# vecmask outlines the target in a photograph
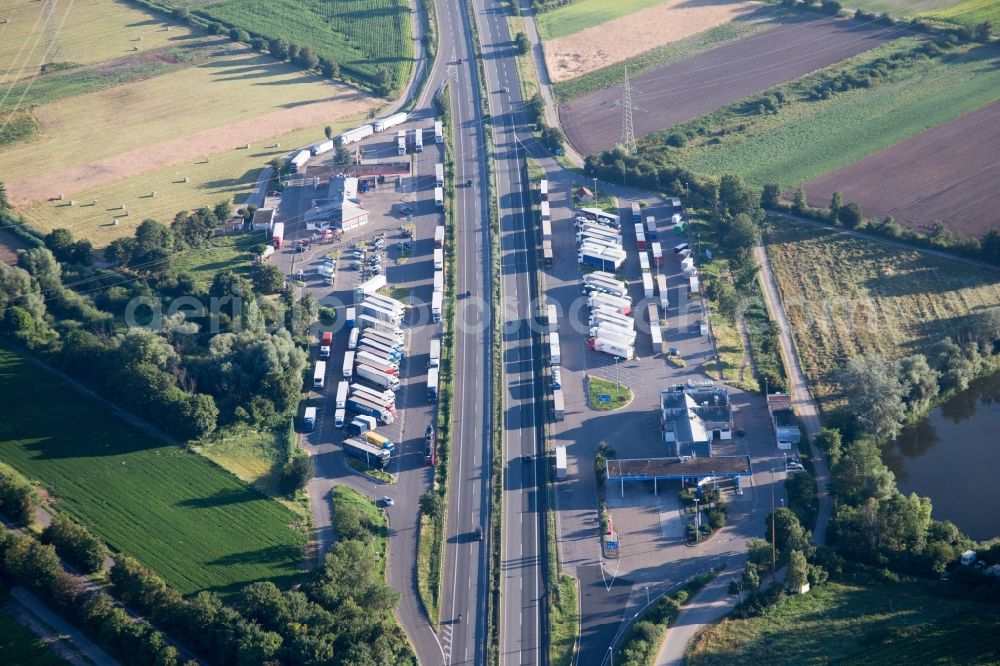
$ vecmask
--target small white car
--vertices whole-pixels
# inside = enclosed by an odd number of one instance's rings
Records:
[[[387,496],[383,496],[381,499],[381,504],[382,502],[383,506],[390,507],[394,506],[394,501],[391,497]]]

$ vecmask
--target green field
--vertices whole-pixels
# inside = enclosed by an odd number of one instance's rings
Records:
[[[1000,607],[932,593],[933,588],[925,583],[862,586],[828,583],[802,596],[789,599],[762,617],[725,621],[707,628],[688,646],[686,663],[690,666],[731,666],[741,664],[819,664],[840,663],[856,665],[913,664],[995,664],[1000,662],[1000,643],[997,639],[996,629],[1000,620]]]
[[[283,38],[290,43],[311,47],[318,57],[324,57],[339,63],[341,69],[369,83],[374,82],[379,68],[384,66],[391,76],[392,88],[398,91],[405,85],[413,65],[413,48],[409,4],[403,0],[254,0],[226,0],[199,8],[196,13],[241,27],[251,33],[265,35],[269,38]]]
[[[739,112],[739,102],[650,138],[648,143],[655,144],[667,133],[701,128],[705,133],[690,140],[682,149],[670,150],[671,160],[700,174],[716,176],[733,173],[758,186],[774,181],[785,187],[801,183],[855,161],[965,114],[1000,97],[1000,52],[989,46],[965,46],[939,59],[918,61],[914,66],[900,70],[869,88],[856,88],[819,101],[804,101],[804,92],[816,81],[816,75],[778,87],[793,101],[772,114],[750,115]],[[889,43],[846,62],[861,63],[913,44],[912,38]],[[845,66],[841,63],[827,72],[838,72]]]
[[[175,25],[168,30],[169,21],[115,0],[74,0],[72,3],[56,3],[51,20],[57,24],[65,62],[82,64],[99,62],[163,47],[180,45],[192,34],[187,28]],[[0,0],[0,19],[8,19],[7,23],[0,25],[0,72],[5,72],[4,84],[33,76],[45,59],[46,47],[42,17],[43,3],[23,0]]]
[[[67,663],[50,651],[34,633],[22,626],[11,617],[0,612],[0,664],[7,666],[53,666]]]
[[[965,0],[951,6],[927,13],[928,17],[952,22],[971,27],[975,26],[984,22],[992,22],[994,35],[1000,26],[1000,0]]]
[[[659,4],[663,0],[577,0],[557,9],[537,15],[536,20],[540,38],[544,41],[566,36],[583,30],[638,11],[645,8]]]
[[[5,396],[5,417],[0,420],[0,459],[28,477],[40,481],[54,496],[59,508],[77,518],[116,549],[133,556],[160,574],[168,584],[186,594],[208,589],[228,594],[253,581],[270,580],[283,587],[296,581],[305,537],[294,528],[295,515],[211,462],[178,447],[159,444],[16,353],[0,349],[0,394]]]
[[[876,240],[849,236],[829,227],[808,225],[783,219],[771,223],[766,248],[790,323],[801,364],[817,398],[826,402],[834,391],[831,375],[846,359],[869,351],[892,359],[914,353],[928,354],[941,339],[960,332],[964,318],[979,309],[1000,303],[1000,270],[980,268],[883,244]]]
[[[188,251],[178,255],[172,264],[171,270],[173,274],[188,273],[206,287],[212,281],[217,273],[228,271],[244,275],[248,274],[253,256],[251,250],[256,246],[271,240],[263,233],[241,233],[213,237],[210,242],[210,247]]]
[[[775,22],[763,18],[776,16],[773,10],[767,9],[754,14],[754,20],[737,20],[710,29],[682,40],[665,44],[618,63],[590,72],[573,79],[553,84],[553,91],[561,104],[593,92],[621,84],[625,65],[633,78],[663,64],[689,58],[731,41],[739,40],[775,27]]]
[[[115,238],[131,234],[144,219],[153,219],[168,224],[178,211],[213,205],[224,200],[234,204],[242,204],[263,169],[271,159],[286,155],[291,147],[302,146],[322,139],[324,126],[318,125],[269,138],[250,150],[234,149],[200,160],[158,169],[102,187],[88,189],[72,195],[79,203],[70,207],[64,202],[45,202],[22,211],[29,223],[46,232],[59,227],[68,228],[79,237],[86,237],[98,247],[102,247]],[[127,218],[118,218],[119,224],[112,227],[107,207],[124,203],[132,214]],[[338,131],[363,122],[361,114],[331,120],[330,124]],[[109,203],[104,205],[89,205],[95,200]],[[153,191],[157,192],[155,199],[147,196]]]
[[[878,13],[887,13],[893,16],[908,17],[924,12],[928,12],[954,4],[958,0],[853,0],[845,6]]]

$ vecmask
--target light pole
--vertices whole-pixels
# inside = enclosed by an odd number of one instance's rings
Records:
[[[649,588],[647,584],[645,587],[647,602],[646,606],[648,607],[649,603]]]
[[[609,650],[609,660],[610,666],[613,666],[613,647],[609,647],[608,652]]]
[[[698,542],[700,537],[700,516],[699,505],[700,499],[696,497],[694,500],[696,514],[695,518],[696,532],[696,536],[695,541]]]
[[[593,180],[594,186],[593,194],[596,201],[597,195],[597,185],[598,179],[599,178],[595,177],[591,180]]]

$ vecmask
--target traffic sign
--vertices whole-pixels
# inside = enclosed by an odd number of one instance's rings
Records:
[[[603,403],[610,403],[612,399],[611,395],[607,394],[600,394],[597,396],[598,402]]]

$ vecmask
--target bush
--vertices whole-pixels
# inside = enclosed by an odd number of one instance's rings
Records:
[[[0,511],[14,523],[29,525],[34,521],[34,516],[37,504],[33,491],[29,485],[20,481],[4,471],[0,470]]]
[[[314,472],[314,467],[312,459],[309,455],[301,454],[294,457],[285,463],[282,469],[282,489],[288,496],[305,487]]]
[[[50,525],[44,529],[40,537],[43,543],[52,544],[56,549],[57,553],[71,565],[85,574],[91,574],[99,571],[103,568],[104,560],[108,553],[104,543],[84,527],[63,516],[56,516]]]

